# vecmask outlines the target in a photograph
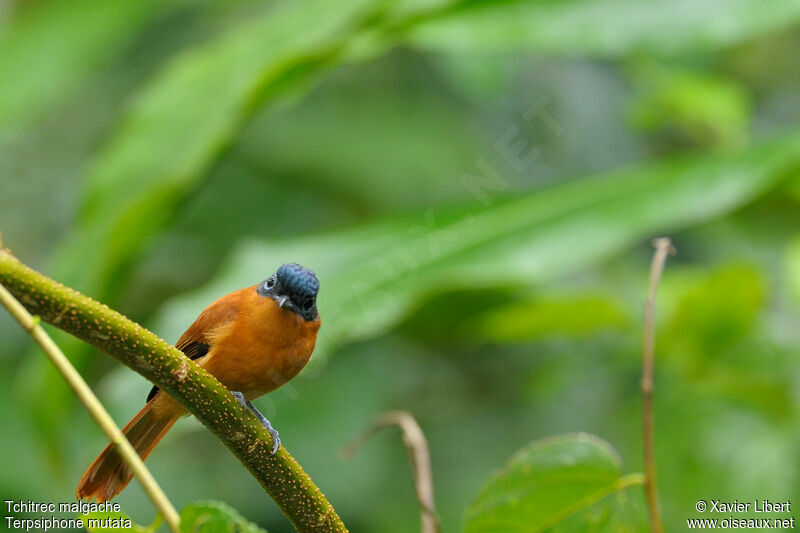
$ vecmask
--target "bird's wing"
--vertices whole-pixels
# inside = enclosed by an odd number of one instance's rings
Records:
[[[195,360],[206,355],[220,333],[230,327],[237,316],[241,291],[237,291],[217,300],[208,306],[182,335],[175,346],[191,359]],[[149,393],[146,402],[152,400],[159,390],[158,386],[154,386]]]

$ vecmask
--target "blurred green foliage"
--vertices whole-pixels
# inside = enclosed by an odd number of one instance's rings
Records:
[[[800,374],[797,321],[800,316],[800,63],[800,6],[796,1],[511,1],[399,0],[190,2],[0,1],[0,227],[4,242],[25,262],[142,322],[173,341],[208,302],[227,292],[259,281],[283,261],[298,261],[318,271],[323,326],[313,364],[288,386],[257,402],[353,531],[408,532],[418,527],[418,514],[403,446],[387,432],[350,463],[338,460],[337,450],[383,409],[409,409],[430,440],[437,502],[445,532],[472,529],[476,502],[492,472],[535,438],[586,431],[610,443],[624,460],[613,476],[641,471],[639,382],[642,304],[653,236],[672,235],[679,253],[669,261],[659,294],[655,409],[661,499],[668,531],[681,529],[698,499],[785,499],[800,493]],[[5,314],[0,312],[1,495],[6,499],[69,500],[78,478],[105,440],[36,350]],[[273,533],[291,528],[244,469],[193,420],[180,422],[148,462],[176,506],[213,497]],[[121,424],[140,408],[150,386],[133,373],[63,335],[56,337]],[[643,517],[642,493],[634,487],[586,511],[597,531]],[[137,523],[150,523],[153,511],[139,488],[133,485],[119,499]]]

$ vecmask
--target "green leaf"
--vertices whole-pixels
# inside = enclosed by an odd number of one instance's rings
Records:
[[[643,476],[636,474],[622,477],[620,460],[613,448],[603,440],[589,434],[570,434],[535,441],[515,454],[504,467],[483,486],[466,512],[464,532],[469,533],[532,533],[548,531],[643,531],[624,498],[618,494],[629,487],[643,483]]]
[[[757,0],[742,0],[734,3],[724,0],[591,0],[484,2],[463,2],[441,9],[442,15],[414,26],[408,33],[409,41],[421,47],[444,51],[466,53],[528,50],[552,53],[581,54],[596,56],[614,56],[638,53],[665,55],[719,49],[793,25],[800,17],[800,4],[791,0],[780,0],[767,5]]]
[[[221,502],[209,501],[190,504],[183,508],[180,514],[181,522],[180,528],[182,533],[266,533],[261,528],[243,518],[236,510]]]
[[[412,217],[383,220],[340,231],[269,243],[244,241],[219,275],[209,286],[173,302],[165,310],[160,328],[176,338],[205,305],[231,290],[258,282],[283,262],[296,261],[316,270],[321,282],[319,305],[324,325],[320,334],[318,356],[341,344],[379,334],[405,316],[422,299],[432,294],[455,289],[538,284],[585,268],[660,233],[673,232],[732,211],[776,185],[800,160],[800,138],[794,134],[734,154],[687,157],[627,168],[511,198],[490,199],[486,190],[474,189],[491,205],[460,209],[429,210]]]

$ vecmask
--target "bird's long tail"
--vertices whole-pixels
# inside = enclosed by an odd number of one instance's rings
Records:
[[[117,446],[112,443],[108,445],[87,470],[78,484],[75,496],[79,499],[90,499],[95,498],[99,501],[105,501],[109,500],[121,492],[131,480],[133,473],[118,451]],[[156,399],[152,399],[125,427],[123,432],[133,447],[144,460],[177,420],[179,416],[160,415],[152,407]]]

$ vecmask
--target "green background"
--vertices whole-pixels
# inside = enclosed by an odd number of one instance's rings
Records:
[[[464,529],[468,507],[492,473],[533,439],[570,432],[590,432],[614,445],[625,473],[641,472],[640,394],[642,310],[653,237],[671,235],[679,253],[669,260],[659,294],[655,408],[659,487],[667,530],[682,530],[698,499],[785,500],[800,493],[800,333],[800,2],[649,0],[238,2],[42,0],[0,3],[0,229],[4,243],[25,263],[108,304],[174,342],[207,303],[232,290],[263,280],[284,261],[298,261],[319,273],[323,327],[312,364],[289,385],[256,402],[353,531],[416,531],[419,518],[406,456],[397,431],[379,433],[351,462],[339,459],[338,450],[384,409],[406,409],[416,417],[430,442],[437,506],[446,532]],[[70,502],[78,478],[106,441],[38,351],[5,313],[0,313],[0,497]],[[176,507],[195,500],[220,499],[271,532],[291,531],[288,522],[228,451],[194,420],[181,420],[147,463]],[[140,408],[151,384],[111,359],[61,335],[55,337],[121,425]],[[150,523],[153,509],[135,482],[117,500],[138,523]],[[634,529],[640,530],[646,513],[640,488],[626,490]]]

